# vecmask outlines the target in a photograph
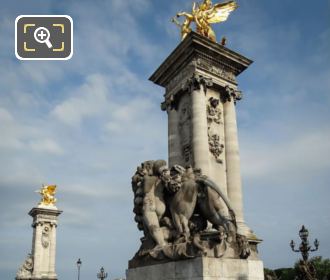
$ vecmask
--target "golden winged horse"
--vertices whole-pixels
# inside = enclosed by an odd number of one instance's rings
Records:
[[[176,17],[172,18],[172,21],[178,25],[181,29],[181,33],[182,41],[192,30],[190,26],[193,21],[196,25],[196,32],[206,37],[215,42],[216,42],[216,37],[214,32],[212,28],[211,29],[211,24],[226,21],[230,13],[238,7],[235,1],[230,1],[223,3],[218,3],[213,5],[211,0],[205,0],[199,4],[193,3],[192,11],[191,14],[184,12],[177,13]],[[176,19],[180,17],[186,17],[182,24]]]
[[[51,206],[55,205],[56,199],[54,196],[56,192],[56,185],[43,185],[41,189],[38,191],[37,192],[41,194],[42,198],[40,203],[38,204],[42,205]]]

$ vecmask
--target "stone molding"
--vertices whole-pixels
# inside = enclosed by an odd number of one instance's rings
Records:
[[[156,84],[161,86],[167,88],[170,82],[180,73],[185,69],[188,64],[196,71],[203,69],[209,71],[212,75],[224,78],[230,81],[234,84],[237,84],[234,78],[244,71],[253,61],[225,47],[213,42],[206,38],[194,32],[191,32],[164,61],[149,79]],[[223,76],[223,69],[227,74]]]

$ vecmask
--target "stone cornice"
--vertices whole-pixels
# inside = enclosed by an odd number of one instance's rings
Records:
[[[35,216],[40,214],[54,216],[58,216],[64,211],[53,209],[43,208],[39,207],[35,207],[31,209],[29,213],[30,216],[35,217]]]
[[[191,32],[173,51],[153,74],[149,79],[156,84],[166,88],[170,86],[170,82],[178,76],[179,76],[182,71],[190,68],[190,71],[194,72],[199,70],[208,72],[212,76],[227,80],[235,85],[236,83],[235,77],[245,70],[253,61],[225,47],[211,41],[209,39],[194,32]]]

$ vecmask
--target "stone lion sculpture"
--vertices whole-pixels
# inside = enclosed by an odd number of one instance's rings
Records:
[[[165,160],[149,161],[141,162],[132,178],[132,188],[134,195],[134,207],[135,219],[139,230],[143,231],[144,235],[141,239],[141,247],[131,262],[139,262],[163,259],[181,259],[194,257],[202,255],[220,257],[224,255],[228,246],[235,249],[230,251],[240,257],[245,257],[249,256],[248,244],[242,236],[237,235],[235,214],[228,199],[217,184],[202,174],[201,170],[194,169],[190,166],[184,167],[177,165],[168,168]],[[224,215],[223,204],[227,209],[228,216]]]

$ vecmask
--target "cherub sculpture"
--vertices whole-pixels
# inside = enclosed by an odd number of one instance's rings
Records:
[[[175,17],[171,19],[175,23],[181,28],[181,33],[182,41],[192,30],[190,26],[193,21],[196,25],[196,32],[206,37],[215,42],[216,42],[216,37],[214,32],[212,28],[211,29],[211,24],[226,21],[230,13],[238,7],[235,1],[230,1],[223,3],[219,3],[212,5],[212,0],[205,0],[199,4],[193,3],[192,11],[191,14],[184,12],[177,13],[176,17],[178,18],[182,16],[186,18],[181,25]]]
[[[56,199],[54,196],[56,192],[56,185],[43,185],[41,189],[38,191],[37,192],[41,194],[42,198],[39,204],[39,205],[54,206],[56,201]]]

